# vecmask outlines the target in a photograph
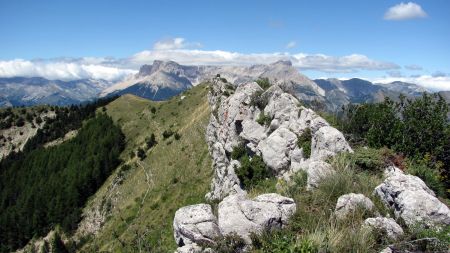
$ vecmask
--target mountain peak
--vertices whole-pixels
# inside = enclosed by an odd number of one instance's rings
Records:
[[[292,67],[292,62],[289,60],[281,60],[277,61],[269,65],[280,66],[285,66]]]

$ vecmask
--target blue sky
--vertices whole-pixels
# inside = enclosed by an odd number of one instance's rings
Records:
[[[415,1],[409,6],[406,1],[395,16],[386,17],[390,8],[403,2],[390,0],[354,1],[86,1],[25,1],[21,0],[11,1],[0,0],[0,77],[14,74],[12,62],[22,58],[20,68],[24,68],[23,63],[43,64],[41,59],[45,59],[45,64],[60,62],[89,65],[97,64],[104,67],[134,70],[147,60],[151,62],[156,56],[173,57],[183,63],[211,64],[210,60],[203,62],[197,57],[193,60],[186,56],[199,51],[203,54],[217,50],[230,53],[238,53],[243,57],[256,54],[255,63],[273,60],[268,55],[279,53],[286,55],[327,56],[326,61],[340,61],[340,68],[317,66],[319,59],[299,60],[298,69],[311,77],[362,77],[373,79],[404,78],[408,80],[423,76],[447,78],[450,74],[450,28],[450,1],[440,0]],[[164,48],[171,54],[158,53],[131,64],[129,59],[143,52],[155,51],[157,42],[173,45]],[[368,57],[361,62],[346,69],[347,56],[356,54]],[[177,57],[176,50],[183,50],[183,57]],[[179,44],[174,44],[175,38],[184,38]],[[238,64],[242,60],[236,59],[229,64]],[[416,71],[406,67],[415,65]],[[110,57],[108,61],[104,61],[104,57]],[[218,65],[222,61],[213,61]],[[261,61],[261,55],[266,57]],[[381,63],[376,67],[369,67]]]

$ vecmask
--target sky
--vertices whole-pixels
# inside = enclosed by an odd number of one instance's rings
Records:
[[[396,80],[413,82],[434,90],[450,90],[450,14],[450,1],[445,0],[407,1],[384,0],[308,1],[232,1],[132,1],[80,0],[76,1],[38,0],[0,0],[0,77],[23,76],[41,76],[46,78],[67,80],[83,78],[99,78],[115,81],[137,71],[142,64],[151,64],[155,59],[170,60],[189,65],[247,65],[273,62],[282,59],[288,59],[303,73],[312,79],[333,77],[344,78],[358,77],[378,82],[388,82]]]

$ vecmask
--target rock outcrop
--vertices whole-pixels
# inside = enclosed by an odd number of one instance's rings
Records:
[[[362,194],[349,193],[341,196],[338,198],[337,203],[335,209],[335,215],[337,219],[343,219],[347,217],[359,209],[361,209],[364,211],[373,212],[375,211],[375,207],[372,201],[368,198]]]
[[[236,234],[244,239],[246,243],[251,244],[250,233],[259,233],[266,229],[277,228],[281,228],[287,223],[288,219],[296,210],[296,205],[292,199],[284,197],[280,195],[272,193],[273,194],[264,194],[252,199],[248,199],[246,195],[231,195],[227,197],[219,204],[218,213],[218,222],[221,233],[224,235]]]
[[[288,179],[293,174],[301,170],[306,170],[311,177],[308,188],[316,187],[318,183],[323,177],[332,173],[330,167],[324,164],[325,159],[338,153],[352,150],[342,134],[337,130],[329,125],[326,121],[311,110],[301,106],[299,101],[292,95],[286,92],[279,85],[273,85],[265,91],[255,82],[246,83],[237,87],[235,91],[230,91],[231,84],[222,82],[221,78],[217,78],[213,81],[208,99],[213,112],[207,131],[207,140],[213,160],[213,167],[215,174],[211,187],[211,191],[206,197],[213,200],[219,200],[231,194],[242,193],[241,184],[233,170],[241,165],[232,159],[229,154],[239,145],[244,145],[249,152],[261,156],[266,164],[276,176]],[[311,133],[311,156],[307,157],[302,148],[297,144],[298,137],[309,129]],[[256,121],[262,116],[269,120],[267,124],[262,124]]]
[[[402,218],[408,226],[412,227],[421,224],[429,226],[433,226],[450,225],[450,209],[444,204],[437,199],[433,191],[429,189],[421,179],[415,176],[404,174],[399,168],[391,167],[386,170],[386,175],[387,177],[384,182],[375,188],[375,194],[379,196],[388,208],[394,209],[394,213],[397,218]]]
[[[395,240],[397,239],[404,234],[403,230],[400,225],[397,224],[394,219],[390,218],[381,217],[377,217],[375,218],[367,218],[364,222],[363,226],[380,231],[386,235],[388,239]]]
[[[178,246],[183,247],[183,246],[195,243],[208,244],[213,244],[215,239],[221,235],[217,224],[217,220],[213,213],[210,205],[204,204],[198,204],[180,208],[176,211],[173,223],[174,235],[175,240]]]

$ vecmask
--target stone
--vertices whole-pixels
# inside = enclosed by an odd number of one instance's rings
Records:
[[[387,237],[392,240],[396,240],[397,239],[404,234],[403,230],[400,225],[397,224],[394,219],[390,218],[381,217],[377,217],[375,218],[367,218],[364,222],[363,226],[371,229],[375,229],[381,231],[386,234]]]
[[[252,199],[248,199],[246,195],[241,194],[231,195],[227,197],[219,204],[218,213],[218,222],[220,230],[223,235],[227,235],[236,234],[245,240],[246,244],[251,244],[250,233],[261,233],[264,229],[281,228],[286,225],[289,218],[296,210],[296,204],[292,199],[273,193],[270,194],[264,194]]]
[[[365,211],[371,211],[369,212],[375,211],[375,207],[372,201],[368,198],[362,194],[349,193],[341,196],[338,198],[334,213],[337,219],[343,219],[347,217],[360,208],[364,210]]]
[[[376,187],[374,193],[381,198],[381,199],[386,206],[394,210],[395,218],[402,218],[409,227],[413,227],[419,224],[430,226],[437,226],[450,225],[450,211],[447,206],[437,199],[433,191],[429,189],[421,179],[412,175],[406,175],[397,168],[391,167],[386,170],[385,174],[387,177],[381,184]]]
[[[283,169],[287,169],[290,161],[289,156],[290,151],[294,149],[298,145],[296,144],[297,136],[288,129],[284,127],[280,127],[271,134],[268,138],[264,140],[259,143],[258,148],[260,151],[263,159],[267,166],[273,170],[276,174],[283,170]]]
[[[331,165],[323,161],[313,161],[308,164],[308,166],[306,171],[307,173],[307,190],[312,190],[313,188],[317,188],[321,180],[335,173],[334,169],[331,166]]]
[[[320,129],[313,133],[312,141],[311,156],[312,160],[323,160],[331,156],[333,156],[340,152],[353,152],[342,133],[336,129],[330,126],[324,126],[320,128]]]
[[[195,243],[200,243],[213,244],[215,239],[221,235],[217,224],[217,220],[213,213],[210,205],[206,204],[197,204],[180,208],[176,211],[173,223],[174,235],[175,240],[178,246],[182,247],[182,246]]]

